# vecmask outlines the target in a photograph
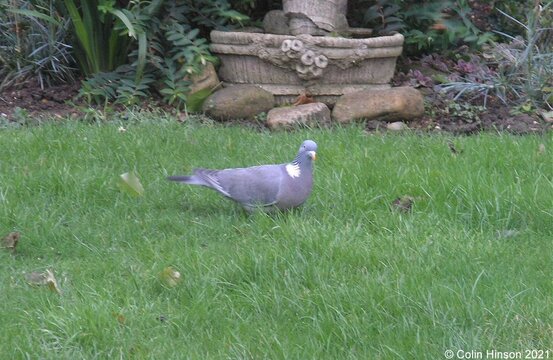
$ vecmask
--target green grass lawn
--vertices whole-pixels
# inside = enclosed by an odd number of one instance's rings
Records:
[[[119,124],[90,125],[74,123],[0,130],[0,237],[11,231],[21,231],[21,240],[15,254],[0,250],[0,359],[444,359],[444,350],[496,351],[553,350],[553,134],[525,137],[491,134],[457,138],[433,135],[367,135],[358,127],[271,133],[236,127],[177,123],[159,120],[128,124],[126,133],[118,132]],[[189,173],[193,167],[235,167],[292,160],[302,140],[311,138],[319,144],[313,195],[300,210],[271,216],[258,213],[248,217],[237,205],[209,190],[167,182],[166,175]],[[45,287],[29,286],[24,274],[52,268],[63,292],[61,296]],[[143,197],[133,197],[117,189],[118,175],[135,170],[145,188]],[[182,281],[172,289],[161,280],[160,273],[170,265],[182,273]],[[404,194],[416,198],[410,214],[390,209],[391,202]],[[460,153],[454,156],[447,145],[451,140]]]

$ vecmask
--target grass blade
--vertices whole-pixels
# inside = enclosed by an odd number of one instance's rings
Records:
[[[56,19],[51,16],[48,15],[34,10],[24,9],[18,9],[8,8],[8,10],[7,11],[25,16],[33,18],[38,18],[48,22],[54,25],[59,26],[60,24]]]

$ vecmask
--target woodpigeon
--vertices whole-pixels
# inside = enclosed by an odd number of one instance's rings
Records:
[[[297,207],[304,203],[311,193],[313,182],[313,162],[316,158],[317,144],[311,140],[307,140],[302,143],[294,160],[289,163],[274,165],[264,165],[245,168],[233,168],[220,170],[194,169],[191,176],[169,176],[168,180],[194,185],[198,185],[208,187],[241,204],[248,212],[258,208],[267,211],[276,209],[285,210]]]

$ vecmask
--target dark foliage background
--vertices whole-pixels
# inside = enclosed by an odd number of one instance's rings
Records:
[[[190,77],[202,71],[206,63],[218,61],[209,51],[209,32],[213,29],[230,29],[243,26],[259,26],[265,14],[270,10],[282,8],[282,2],[277,0],[156,0],[143,1],[115,0],[0,0],[0,90],[30,81],[37,82],[42,87],[82,80],[80,96],[88,102],[101,104],[116,103],[128,105],[141,103],[146,98],[158,98],[173,107],[184,108],[189,100]],[[515,91],[539,106],[551,103],[551,73],[542,68],[551,65],[551,28],[553,24],[551,8],[552,1],[478,0],[415,1],[411,0],[349,0],[348,19],[350,26],[372,28],[376,36],[398,31],[405,35],[404,57],[416,59],[436,53],[458,62],[461,47],[468,47],[473,54],[484,53],[497,44],[508,44],[502,56],[496,51],[491,55],[486,79],[472,77],[469,82],[480,81],[490,88],[499,83],[519,84],[515,90],[512,86],[503,86],[501,95],[507,100],[509,92]],[[461,54],[465,63],[474,63],[469,57]],[[518,76],[514,81],[510,78],[514,73]],[[448,88],[459,91],[459,86]]]

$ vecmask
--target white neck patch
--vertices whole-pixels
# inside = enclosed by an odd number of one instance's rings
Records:
[[[288,175],[293,178],[299,177],[301,174],[300,168],[298,164],[292,163],[288,164],[287,164],[285,168]]]

